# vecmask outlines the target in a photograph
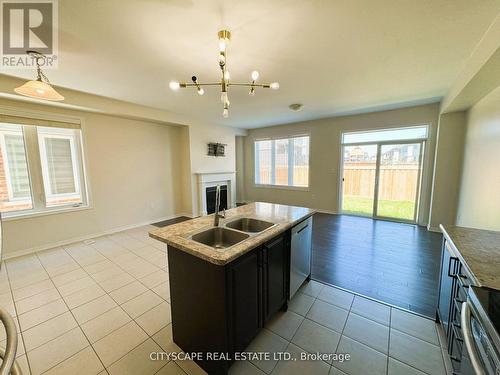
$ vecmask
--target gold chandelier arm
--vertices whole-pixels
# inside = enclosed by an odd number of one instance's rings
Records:
[[[270,88],[270,84],[266,84],[248,83],[234,83],[230,82],[229,81],[228,86],[235,86],[252,87],[257,87],[266,88]]]
[[[199,84],[191,83],[180,83],[180,87],[182,88],[189,87],[208,86],[219,86],[222,84],[219,82],[215,83],[197,83]]]

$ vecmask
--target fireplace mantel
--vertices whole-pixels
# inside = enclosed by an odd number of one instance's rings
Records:
[[[203,216],[208,214],[207,213],[206,194],[205,193],[207,187],[212,187],[218,185],[227,185],[228,208],[232,208],[236,207],[236,175],[234,171],[230,172],[196,172],[198,188],[199,215]]]

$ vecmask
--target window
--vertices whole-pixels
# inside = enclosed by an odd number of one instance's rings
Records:
[[[67,124],[67,127],[62,127],[56,122],[57,126],[45,120],[28,119],[0,114],[0,211],[5,212],[7,217],[23,214],[46,212],[56,209],[86,205],[87,199],[81,138],[81,130],[77,124]]]
[[[256,183],[261,184],[272,184],[273,179],[274,181],[273,172],[272,160],[273,158],[272,154],[273,146],[273,141],[269,140],[262,141],[256,141],[255,144],[256,170]]]
[[[417,126],[413,127],[397,128],[390,129],[355,132],[347,132],[342,134],[342,144],[365,143],[370,143],[388,141],[392,141],[425,139],[427,138],[428,128],[427,126]]]
[[[255,141],[255,183],[259,185],[269,185],[299,187],[309,187],[309,136],[297,136],[290,138],[284,138],[268,140],[259,140]]]
[[[79,167],[80,162],[78,156],[76,145],[78,141],[78,133],[72,129],[37,127],[42,173],[47,206],[56,206],[70,203],[75,204],[82,203],[82,197],[80,187]]]
[[[30,181],[26,156],[24,139],[22,126],[18,125],[0,124],[0,146],[1,150],[0,155],[0,211],[5,212],[14,211],[32,208],[31,190]]]

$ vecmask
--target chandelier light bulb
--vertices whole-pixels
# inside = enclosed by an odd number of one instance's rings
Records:
[[[280,87],[278,82],[274,82],[270,84],[270,88],[274,90],[280,89],[278,88]]]
[[[200,96],[204,94],[204,89],[200,87],[197,91]]]
[[[226,50],[226,41],[223,39],[219,39],[219,51],[221,52],[225,52]]]
[[[176,91],[180,88],[180,83],[176,81],[171,81],[169,84],[170,89]]]
[[[254,71],[251,73],[251,77],[253,81],[256,81],[259,77],[259,73],[258,71]]]
[[[225,108],[223,109],[223,113],[222,113],[224,118],[228,118],[229,114],[229,112],[227,108]]]
[[[229,71],[226,70],[224,73],[224,79],[227,81],[229,81],[230,77],[230,75]]]
[[[228,96],[226,91],[223,91],[221,94],[221,101],[222,103],[226,103],[228,100]]]

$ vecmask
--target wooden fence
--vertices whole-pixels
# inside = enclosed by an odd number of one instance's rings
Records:
[[[308,166],[295,166],[293,176],[294,186],[308,186],[309,182],[309,170]],[[288,185],[288,167],[281,167],[277,166],[275,170],[275,183],[278,185]],[[270,168],[260,168],[260,180],[262,184],[270,184],[271,172]]]
[[[393,165],[387,166],[381,165],[379,185],[379,199],[384,200],[414,201],[416,194],[419,166],[415,164],[402,164],[400,165]],[[376,168],[374,164],[366,163],[346,163],[344,166],[344,195],[350,195],[362,197],[373,198]]]
[[[413,201],[415,199],[418,176],[419,166],[415,164],[402,164],[387,166],[381,165],[380,176],[380,182],[379,199],[384,200]],[[369,198],[373,198],[375,179],[375,165],[370,163],[346,163],[344,167],[344,195],[349,195]],[[295,167],[294,172],[294,182],[300,186],[308,186],[308,167]],[[288,169],[277,167],[275,178],[276,184],[286,185],[288,181]],[[270,184],[271,170],[263,167],[260,171],[260,181],[264,184]]]

